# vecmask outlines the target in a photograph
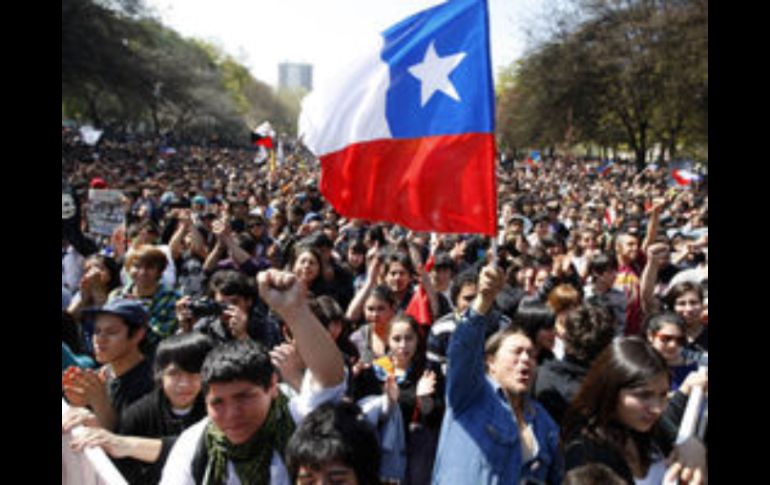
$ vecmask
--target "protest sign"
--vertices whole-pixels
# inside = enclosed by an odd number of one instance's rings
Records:
[[[123,203],[123,193],[119,190],[89,189],[88,208],[88,215],[89,233],[110,236],[113,232],[115,228],[123,224],[125,217]]]

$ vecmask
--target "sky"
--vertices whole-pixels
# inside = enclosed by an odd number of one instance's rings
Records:
[[[214,43],[247,67],[257,79],[276,87],[278,82],[278,64],[284,62],[308,63],[314,66],[314,83],[336,76],[345,71],[346,53],[356,46],[356,39],[372,32],[379,32],[408,15],[442,2],[442,0],[145,0],[145,4],[152,9],[165,25],[172,28],[185,37],[193,37]],[[535,20],[546,0],[489,0],[492,55],[494,74],[520,57],[527,46],[524,28]]]

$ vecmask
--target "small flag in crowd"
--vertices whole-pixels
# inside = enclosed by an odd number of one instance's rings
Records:
[[[535,167],[540,165],[541,159],[540,151],[531,151],[529,156],[526,161],[526,163],[530,166]]]
[[[320,158],[322,169],[320,189],[337,211],[347,217],[391,222],[419,231],[496,234],[495,142],[494,137],[494,96],[489,52],[487,4],[485,0],[453,0],[419,12],[390,27],[379,35],[360,39],[365,54],[351,64],[345,76],[326,89],[318,89],[304,99],[298,130],[306,146]]]
[[[405,314],[413,317],[419,324],[424,326],[429,325],[433,322],[434,318],[433,318],[428,294],[422,284],[420,284],[412,297],[405,310]],[[431,255],[430,257],[425,265],[425,271],[430,272],[435,265],[435,258]]]
[[[269,122],[265,121],[256,128],[251,134],[251,143],[255,146],[261,146],[269,149],[273,149],[274,145],[275,132]]]
[[[689,170],[685,169],[674,169],[671,171],[671,175],[678,185],[682,186],[686,186],[690,184],[701,180],[701,176]]]
[[[597,167],[597,171],[599,175],[605,176],[609,173],[612,168],[614,164],[614,160],[605,160]]]
[[[79,131],[83,141],[88,145],[93,146],[97,144],[103,132],[102,130],[98,130],[93,127],[89,125],[83,125]]]

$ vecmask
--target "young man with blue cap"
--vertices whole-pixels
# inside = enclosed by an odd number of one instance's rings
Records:
[[[97,370],[72,368],[65,372],[63,380],[65,396],[72,406],[90,408],[100,425],[108,429],[114,429],[116,425],[121,411],[124,407],[152,390],[154,386],[152,364],[142,353],[141,346],[147,331],[148,314],[141,302],[136,300],[117,299],[108,302],[102,307],[84,310],[84,316],[95,318],[93,340],[94,355],[97,362],[103,366]],[[80,413],[85,416],[91,413]]]

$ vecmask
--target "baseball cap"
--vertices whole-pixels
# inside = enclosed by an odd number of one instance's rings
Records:
[[[303,224],[307,224],[311,222],[312,221],[316,221],[323,222],[323,217],[319,214],[315,212],[310,212],[305,215],[303,220]]]
[[[103,178],[99,177],[95,177],[93,178],[92,178],[89,184],[90,188],[95,189],[105,189],[107,188],[107,184],[105,180]]]
[[[149,319],[149,315],[143,304],[137,300],[119,299],[108,301],[104,306],[92,308],[83,310],[84,313],[95,316],[102,314],[111,314],[121,317],[129,327],[138,328],[146,326]]]

